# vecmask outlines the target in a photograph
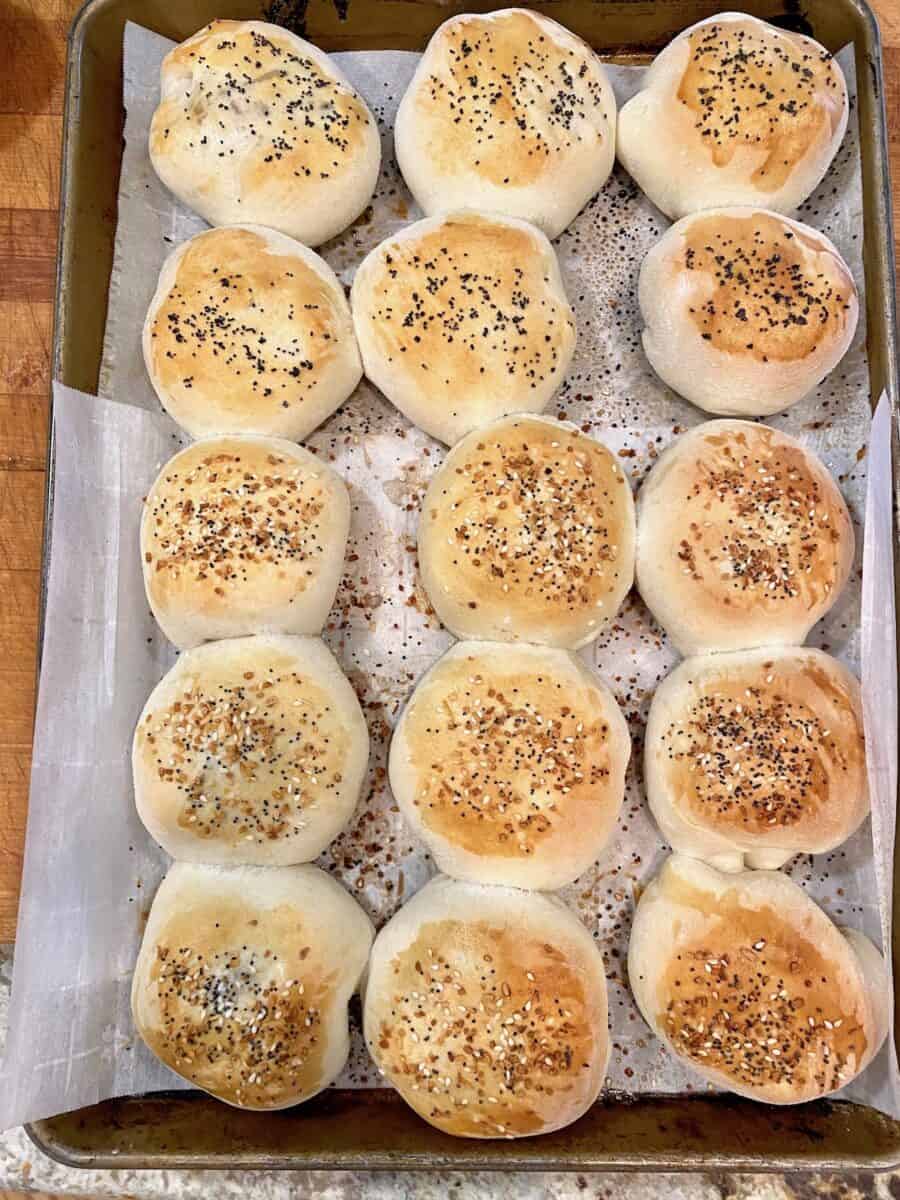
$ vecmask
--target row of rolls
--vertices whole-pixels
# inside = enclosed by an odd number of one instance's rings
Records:
[[[195,144],[215,93],[241,112],[233,64],[256,61],[276,128],[290,91],[343,170],[362,180],[373,152],[352,88],[317,112],[308,94],[340,79],[319,50],[263,23],[215,22],[168,56],[149,151],[162,180],[205,217],[221,225],[178,247],[164,266],[143,332],[146,367],[163,407],[197,440],[166,463],[144,502],[140,548],[149,607],[181,656],[147,701],[133,744],[135,801],[146,828],[175,861],[157,892],[134,974],[133,1007],[138,1032],[163,1062],[197,1086],[241,1108],[276,1109],[305,1101],[337,1077],[348,1055],[348,999],[362,981],[364,1035],[375,1065],[417,1113],[444,1131],[470,1137],[514,1137],[558,1130],[585,1112],[601,1092],[611,1049],[605,970],[597,940],[553,892],[586,872],[610,842],[621,812],[632,739],[613,692],[577,654],[614,622],[633,584],[683,661],[655,690],[643,742],[646,798],[672,855],[638,901],[631,933],[628,980],[649,1028],[704,1081],[755,1099],[790,1104],[838,1091],[868,1065],[886,1036],[888,992],[883,959],[859,932],[841,930],[780,868],[794,855],[838,848],[869,813],[860,685],[835,658],[801,644],[838,599],[852,569],[855,537],[844,499],[824,464],[792,436],[743,418],[780,411],[809,393],[839,361],[853,339],[859,307],[851,272],[825,236],[787,216],[819,183],[844,135],[847,98],[839,66],[812,41],[730,13],[688,29],[662,53],[618,118],[601,62],[557,23],[520,9],[448,20],[431,41],[399,110],[394,140],[403,175],[427,216],[384,241],[358,265],[349,302],[332,270],[310,248],[357,216],[339,208],[326,170],[311,204],[295,203],[314,175],[293,168],[293,206],[281,202],[282,167],[266,188],[223,182]],[[459,640],[418,682],[395,726],[387,765],[393,798],[441,871],[379,930],[338,882],[311,864],[353,817],[370,753],[365,717],[353,689],[320,637],[342,573],[352,507],[344,481],[320,458],[298,444],[353,393],[363,372],[409,420],[450,448],[423,496],[417,537],[420,578],[435,616]],[[607,180],[615,152],[652,200],[676,221],[645,258],[638,283],[645,353],[662,380],[717,419],[682,432],[654,463],[635,500],[621,459],[599,440],[543,413],[571,365],[576,327],[549,235],[558,234]],[[688,172],[683,169],[689,128],[701,141]],[[748,115],[735,144],[735,102]]]

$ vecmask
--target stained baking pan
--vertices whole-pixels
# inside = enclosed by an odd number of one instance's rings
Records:
[[[32,1124],[27,1130],[38,1146],[55,1160],[80,1167],[174,1168],[352,1169],[442,1168],[564,1170],[704,1170],[751,1171],[885,1169],[900,1164],[900,1124],[865,1106],[844,1101],[823,1101],[795,1108],[773,1109],[730,1097],[606,1097],[572,1127],[534,1140],[474,1142],[450,1138],[422,1122],[390,1091],[331,1090],[298,1109],[266,1114],[231,1110],[201,1094],[185,1092],[119,1099]],[[122,47],[124,23],[130,19],[179,41],[214,17],[265,17],[283,22],[327,50],[422,48],[433,29],[456,11],[487,11],[502,5],[464,0],[293,0],[266,5],[240,0],[88,0],[73,24],[69,42],[61,205],[61,233],[53,361],[55,378],[87,392],[96,392],[112,262],[122,138]],[[863,0],[750,0],[740,8],[815,37],[833,51],[852,41],[856,52],[864,193],[865,257],[871,397],[897,394],[896,314],[881,52],[876,20]],[[684,27],[727,6],[715,0],[552,0],[532,6],[571,27],[607,58],[643,62]],[[895,976],[900,977],[900,940],[892,946]],[[52,506],[52,432],[48,500]],[[894,908],[897,916],[898,876],[895,861]]]

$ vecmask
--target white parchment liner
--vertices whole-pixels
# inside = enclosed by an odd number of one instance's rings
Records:
[[[206,225],[177,202],[155,178],[146,151],[148,125],[158,97],[158,67],[171,43],[132,24],[126,28],[124,98],[127,113],[115,252],[99,399],[56,386],[56,482],[48,599],[25,863],[0,1128],[115,1096],[187,1086],[152,1057],[133,1032],[128,1001],[130,977],[149,903],[167,862],[133,812],[129,750],[134,725],[148,692],[175,658],[146,609],[138,551],[140,501],[162,464],[186,439],[160,409],[141,362],[140,331],[161,263],[172,248]],[[374,745],[367,784],[353,825],[320,859],[381,924],[434,871],[430,860],[395,812],[383,769],[391,727],[413,682],[453,640],[426,613],[413,565],[418,499],[444,452],[364,383],[343,408],[306,442],[348,482],[354,508],[347,568],[325,636],[361,696]],[[848,356],[814,396],[771,422],[818,451],[841,484],[858,533],[857,568],[843,598],[811,638],[859,672],[861,648],[874,819],[834,854],[796,859],[789,872],[835,918],[889,945],[896,764],[896,681],[892,616],[890,412],[884,403],[871,432],[864,319]],[[569,419],[617,450],[636,485],[672,435],[704,418],[655,379],[640,349],[635,293],[640,258],[668,224],[618,167],[605,188],[555,243],[578,322],[578,349],[566,382],[548,412]],[[618,831],[599,862],[563,894],[594,932],[607,962],[613,1043],[608,1086],[631,1093],[689,1091],[701,1085],[646,1032],[622,973],[635,894],[657,869],[666,852],[643,802],[639,771],[643,724],[654,686],[677,659],[639,601],[632,597],[617,621],[585,655],[609,683],[628,717],[634,742],[627,797]],[[371,211],[321,251],[347,285],[363,255],[386,235],[419,215],[395,168],[390,131],[396,106],[416,65],[417,54],[383,51],[335,56],[380,119],[385,163]],[[824,183],[799,215],[835,240],[863,290],[861,181],[855,108],[845,142]],[[900,1114],[900,1093],[893,1049],[887,1050],[844,1095]],[[378,1086],[357,1028],[343,1086]],[[637,87],[641,68],[612,67],[619,103]],[[855,96],[854,62],[849,47],[840,58]],[[865,588],[861,587],[863,518],[867,507]]]

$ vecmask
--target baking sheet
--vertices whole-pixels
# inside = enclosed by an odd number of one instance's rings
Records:
[[[128,1003],[130,975],[148,906],[167,861],[136,819],[131,794],[129,752],[133,727],[146,696],[175,658],[146,607],[137,548],[141,500],[161,464],[186,441],[160,408],[142,367],[140,330],[161,263],[173,247],[206,225],[176,202],[155,178],[145,149],[150,117],[158,99],[158,65],[171,43],[132,24],[126,28],[124,89],[127,114],[115,258],[98,399],[56,386],[56,487],[46,627],[22,898],[0,1128],[119,1095],[188,1086],[155,1060],[133,1034]],[[357,689],[369,720],[373,749],[366,789],[354,822],[319,861],[345,884],[380,925],[434,871],[429,857],[403,825],[385,783],[385,757],[391,726],[415,680],[453,640],[428,615],[413,564],[418,500],[445,451],[407,422],[366,383],[306,444],[336,467],[350,487],[353,513],[347,568],[325,636]],[[896,675],[885,643],[894,626],[885,606],[892,595],[889,449],[883,431],[870,454],[870,410],[863,320],[849,355],[816,395],[770,423],[795,434],[820,454],[841,483],[859,533],[856,571],[841,601],[811,638],[859,671],[862,649],[877,855],[870,823],[832,855],[796,859],[789,871],[839,923],[854,925],[882,942],[890,893],[896,770]],[[640,348],[635,293],[640,258],[668,224],[618,167],[606,187],[556,243],[578,324],[578,350],[564,386],[548,411],[576,423],[617,450],[635,485],[674,434],[705,419],[653,377]],[[616,622],[585,654],[612,687],[629,720],[635,746],[620,827],[598,863],[563,894],[595,932],[607,963],[613,1038],[608,1085],[626,1092],[683,1092],[702,1086],[647,1033],[622,977],[634,896],[657,869],[666,852],[644,805],[639,775],[643,723],[654,686],[677,659],[634,596]],[[355,226],[321,250],[346,285],[362,256],[391,231],[420,216],[394,167],[390,135],[393,113],[419,56],[388,51],[334,56],[379,116],[385,161],[374,204]],[[822,187],[799,215],[835,240],[863,288],[860,143],[854,114],[843,148]],[[900,1093],[894,1056],[886,1052],[843,1094],[900,1115]],[[378,1085],[356,1028],[344,1086]],[[867,485],[873,490],[867,541],[866,613],[861,614],[862,527]],[[619,104],[638,86],[641,68],[611,68]],[[855,95],[852,53],[840,59]]]

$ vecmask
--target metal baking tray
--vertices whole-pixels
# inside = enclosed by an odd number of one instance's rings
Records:
[[[880,1170],[900,1165],[900,1124],[862,1105],[833,1100],[779,1110],[731,1097],[627,1097],[608,1094],[574,1125],[555,1134],[515,1141],[467,1141],[443,1135],[420,1119],[390,1090],[330,1090],[297,1109],[266,1114],[233,1110],[199,1093],[168,1093],[110,1101],[30,1125],[27,1130],[40,1149],[59,1162],[80,1167],[155,1168],[589,1170]],[[476,0],[282,0],[267,4],[234,0],[88,0],[73,23],[69,39],[61,196],[61,225],[53,356],[54,378],[87,392],[96,392],[112,259],[122,138],[122,44],[124,23],[130,19],[179,41],[214,17],[266,17],[287,25],[329,51],[378,48],[421,49],[436,26],[457,11],[487,11],[504,5]],[[814,36],[832,50],[855,43],[864,187],[864,235],[871,395],[876,399],[885,387],[896,404],[898,370],[893,250],[881,49],[876,19],[863,0],[746,0],[741,9]],[[728,7],[727,0],[552,0],[532,5],[576,31],[606,58],[645,61],[685,26]],[[893,971],[900,980],[899,877],[895,861]],[[52,508],[53,440],[51,420],[47,503]],[[896,410],[893,430],[896,496],[898,491]],[[894,1024],[900,1034],[900,1006]]]

